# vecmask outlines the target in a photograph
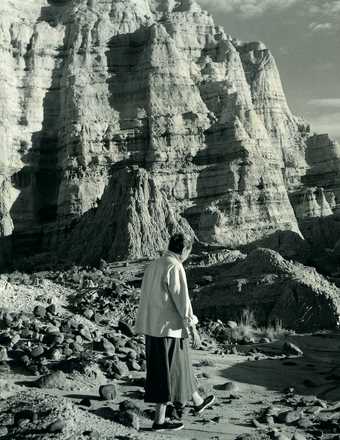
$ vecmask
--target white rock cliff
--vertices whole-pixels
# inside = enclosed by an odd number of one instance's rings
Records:
[[[278,230],[289,230],[300,233],[298,221],[306,217],[328,215],[335,211],[339,203],[340,147],[326,137],[311,135],[309,126],[290,113],[274,58],[262,42],[244,43],[227,36],[222,29],[214,24],[212,17],[191,0],[32,0],[28,1],[2,0],[0,7],[0,134],[2,152],[0,159],[0,233],[6,245],[5,261],[11,252],[15,257],[49,250],[85,263],[99,258],[138,257],[152,254],[164,246],[172,230],[185,229],[203,241],[234,247],[260,239]],[[305,204],[304,191],[312,201]]]

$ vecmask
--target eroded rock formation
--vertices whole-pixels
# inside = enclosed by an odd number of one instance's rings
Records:
[[[153,255],[165,242],[170,232],[184,227],[201,240],[234,248],[263,238],[279,230],[288,230],[300,234],[298,222],[307,216],[328,215],[336,209],[339,202],[338,175],[340,154],[338,145],[323,137],[311,136],[309,126],[290,113],[274,58],[263,43],[243,43],[228,36],[194,1],[124,0],[106,2],[87,0],[33,0],[20,4],[5,0],[0,5],[0,127],[1,153],[0,231],[15,256],[51,250],[84,262],[106,257]],[[312,200],[306,204],[301,194],[307,194]]]
[[[286,260],[273,250],[259,248],[249,254],[245,260],[230,268],[230,264],[213,266],[206,269],[207,274],[211,272],[214,276],[212,281],[208,285],[196,289],[194,305],[199,315],[216,319],[231,320],[239,321],[244,310],[251,310],[256,320],[259,325],[272,325],[279,321],[286,328],[290,328],[302,332],[322,329],[333,329],[339,327],[340,305],[340,289],[328,281],[314,269]]]

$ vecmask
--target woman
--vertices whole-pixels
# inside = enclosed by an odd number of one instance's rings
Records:
[[[155,403],[156,409],[153,430],[159,431],[168,430],[178,430],[184,427],[183,423],[172,423],[165,420],[166,407],[168,402],[177,402],[184,406],[188,400],[193,400],[196,413],[200,414],[206,408],[214,402],[213,394],[204,399],[198,393],[196,380],[193,373],[189,355],[189,333],[192,337],[194,349],[200,347],[200,338],[196,328],[197,318],[193,313],[189,296],[185,271],[182,263],[187,259],[191,252],[192,242],[181,233],[171,236],[167,252],[148,266],[144,274],[141,291],[141,296],[135,324],[136,333],[145,334],[146,370],[145,401]]]

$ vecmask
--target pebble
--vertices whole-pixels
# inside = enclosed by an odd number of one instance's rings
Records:
[[[58,433],[62,432],[65,426],[65,422],[63,420],[59,419],[58,419],[54,422],[53,422],[48,426],[47,431],[51,433]]]
[[[306,440],[306,438],[303,434],[296,432],[295,432],[293,436],[293,439],[291,440]]]
[[[283,346],[283,352],[288,356],[303,356],[303,351],[296,345],[290,342],[285,342]]]
[[[117,374],[117,375],[122,377],[127,376],[129,375],[129,371],[127,366],[124,362],[117,360],[116,360],[112,362],[111,367],[112,371]]]
[[[128,358],[133,360],[137,360],[138,356],[138,355],[136,351],[137,350],[131,349],[130,348],[130,352],[128,354]]]
[[[63,353],[66,358],[70,357],[70,355],[71,357],[73,353],[72,349],[71,349],[67,346],[63,349]]]
[[[274,435],[275,440],[290,440],[285,434],[281,433],[276,433],[275,437]]]
[[[80,330],[80,335],[89,341],[92,341],[92,336],[88,328],[85,327]]]
[[[20,340],[20,335],[18,334],[16,334],[12,336],[11,341],[11,345],[13,346],[17,344]]]
[[[87,319],[91,320],[91,319],[94,315],[94,311],[91,309],[90,308],[86,309],[83,313],[83,314]]]
[[[262,343],[271,343],[271,340],[269,338],[265,337],[263,338],[261,338],[259,342]]]
[[[122,412],[119,417],[120,421],[120,423],[128,427],[131,427],[139,431],[140,427],[140,423],[138,415],[136,415],[133,411],[129,410]]]
[[[276,418],[277,422],[280,423],[291,424],[297,422],[301,417],[301,411],[287,411],[280,413]]]
[[[54,349],[54,351],[53,349],[50,355],[51,360],[57,361],[61,360],[63,356],[62,352],[58,349]]]
[[[34,313],[35,316],[40,318],[44,318],[46,314],[46,310],[45,307],[38,305],[34,308],[33,314]]]
[[[47,312],[53,315],[55,315],[57,312],[57,308],[55,304],[50,304],[46,309]]]
[[[111,356],[115,353],[115,346],[109,341],[105,339],[103,339],[102,342],[103,351],[108,355]]]
[[[31,357],[33,358],[37,358],[43,355],[45,351],[43,347],[44,346],[39,346],[35,348],[30,352]]]
[[[120,320],[118,323],[118,329],[125,335],[129,337],[133,337],[134,336],[134,332],[132,328],[129,324],[124,321]]]
[[[139,365],[137,361],[133,360],[129,360],[127,364],[129,369],[133,371],[139,371],[141,370],[141,366]]]
[[[70,349],[74,352],[79,352],[83,351],[83,346],[76,342],[71,342],[70,347]]]
[[[3,426],[1,426],[0,429],[0,437],[4,437],[8,435],[9,432],[7,427]]]
[[[297,426],[301,428],[302,429],[307,429],[313,426],[313,422],[308,418],[306,417],[304,417],[297,421]]]
[[[99,387],[99,393],[100,397],[104,400],[114,400],[117,398],[118,392],[118,388],[116,384],[106,384],[108,385],[103,385]]]
[[[33,331],[29,329],[23,329],[23,331],[21,333],[21,337],[27,339],[31,339],[33,335]]]
[[[0,361],[7,361],[8,357],[6,348],[4,347],[0,347]]]

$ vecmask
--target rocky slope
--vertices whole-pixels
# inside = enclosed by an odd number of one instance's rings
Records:
[[[338,199],[339,146],[324,137],[312,136],[308,125],[292,115],[287,104],[274,58],[262,43],[243,43],[230,37],[192,0],[95,1],[89,0],[31,0],[22,5],[6,0],[0,5],[0,136],[3,152],[1,156],[0,231],[3,238],[3,262],[7,261],[11,253],[16,257],[48,250],[88,263],[98,258],[133,257],[151,255],[166,243],[170,232],[183,228],[204,241],[234,247],[258,240],[278,230],[290,230],[300,234],[298,223],[306,217],[327,215],[336,210]]]
[[[315,269],[304,266],[299,263],[294,263],[286,260],[273,250],[259,248],[249,254],[247,258],[232,267],[228,264],[218,264],[205,269],[206,276],[202,280],[208,280],[207,285],[196,285],[195,292],[194,308],[199,315],[224,320],[239,320],[244,310],[248,309],[253,315],[257,323],[262,326],[269,326],[279,322],[285,327],[303,332],[337,328],[340,323],[340,289],[317,273]],[[189,278],[193,284],[196,276],[193,272]]]

